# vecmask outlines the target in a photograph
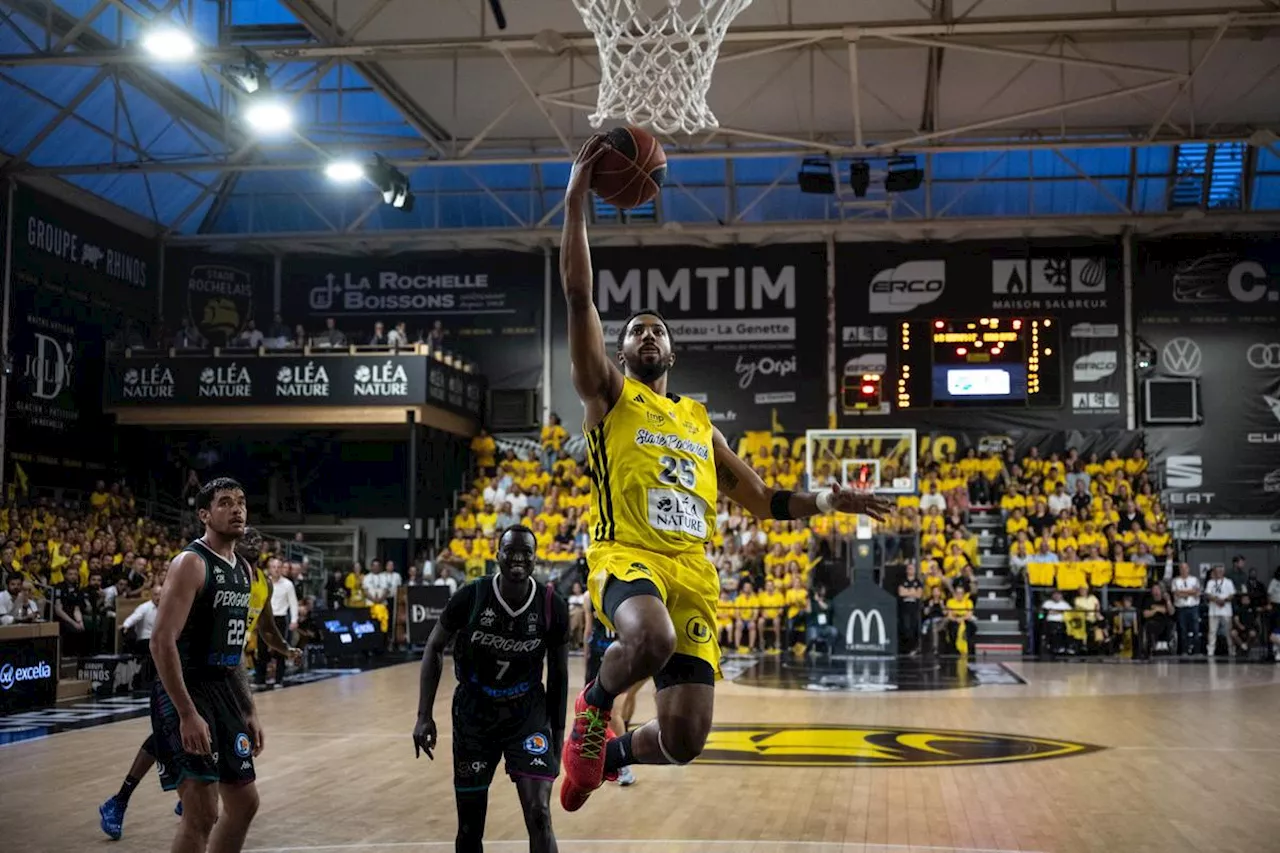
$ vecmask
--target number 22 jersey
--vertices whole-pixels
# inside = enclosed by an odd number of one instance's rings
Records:
[[[598,426],[585,430],[592,473],[591,534],[593,543],[615,542],[662,554],[701,551],[714,531],[717,483],[712,441],[713,429],[704,405],[687,397],[660,396],[638,381],[626,377],[620,397]]]

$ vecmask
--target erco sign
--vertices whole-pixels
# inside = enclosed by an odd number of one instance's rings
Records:
[[[871,280],[869,298],[869,313],[889,313],[894,314],[908,312],[919,306],[933,302],[945,291],[946,277],[946,261],[911,261],[894,268],[881,271]]]

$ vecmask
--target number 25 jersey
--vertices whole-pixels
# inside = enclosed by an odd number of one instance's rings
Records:
[[[615,542],[658,553],[670,554],[702,550],[714,530],[717,484],[712,442],[712,426],[704,405],[687,397],[659,396],[646,386],[628,377],[617,402],[595,429],[586,430],[589,463],[592,470],[591,531],[593,543]]]

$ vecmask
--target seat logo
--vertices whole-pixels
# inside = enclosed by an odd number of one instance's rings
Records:
[[[713,726],[697,763],[789,767],[914,767],[967,765],[1050,759],[1091,753],[1103,747],[1062,740],[980,732],[849,725],[805,726],[754,724],[723,724]]]
[[[1203,465],[1201,456],[1171,456],[1166,460],[1165,469],[1167,485],[1172,488],[1192,489],[1201,487],[1203,483]]]

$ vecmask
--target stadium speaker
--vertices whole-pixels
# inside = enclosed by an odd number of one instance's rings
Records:
[[[1202,419],[1199,407],[1199,380],[1194,378],[1183,378],[1162,377],[1144,379],[1144,423],[1152,425],[1191,424],[1199,424]]]
[[[488,429],[492,432],[525,430],[535,428],[539,425],[537,398],[537,392],[533,390],[518,390],[493,390],[489,391],[488,410]]]
[[[801,193],[831,195],[835,193],[835,179],[830,160],[823,158],[806,158],[802,162],[797,178]]]

